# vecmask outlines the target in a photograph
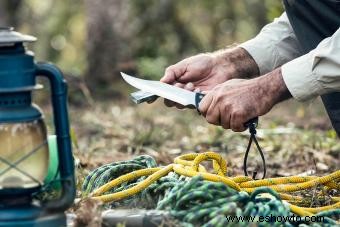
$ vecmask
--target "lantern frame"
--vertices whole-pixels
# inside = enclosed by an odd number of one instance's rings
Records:
[[[60,70],[54,64],[41,62],[35,63],[33,53],[25,49],[24,42],[32,42],[37,39],[31,36],[23,35],[8,28],[0,28],[0,122],[9,122],[28,121],[41,118],[41,112],[32,102],[31,94],[33,90],[42,87],[36,84],[36,78],[39,76],[47,78],[50,84],[55,134],[57,139],[58,155],[59,164],[58,173],[60,177],[61,190],[61,194],[58,198],[39,204],[32,203],[32,191],[27,190],[18,197],[18,194],[4,190],[0,190],[0,227],[5,226],[55,226],[66,225],[66,218],[64,211],[72,205],[76,194],[74,168],[67,105],[67,85]],[[25,100],[25,107],[13,104],[11,100]]]

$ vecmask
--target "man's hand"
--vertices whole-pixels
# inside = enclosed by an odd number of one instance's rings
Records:
[[[225,50],[213,53],[204,54],[200,54],[183,60],[174,65],[170,66],[166,69],[165,74],[161,80],[162,82],[170,84],[189,90],[198,92],[199,91],[207,91],[212,89],[217,85],[234,78],[243,78],[253,76],[258,74],[258,69],[256,63],[244,49],[240,48],[232,48],[234,49]],[[177,107],[181,107],[170,101],[166,100],[165,103],[168,106],[176,105]]]
[[[247,121],[255,117],[266,114],[275,104],[288,98],[291,96],[283,80],[280,67],[270,73],[254,79],[246,80],[237,79],[228,81],[217,86],[206,95],[200,103],[199,110],[209,123],[216,125],[220,125],[226,129],[230,128],[234,131],[242,131],[246,129],[244,125]]]

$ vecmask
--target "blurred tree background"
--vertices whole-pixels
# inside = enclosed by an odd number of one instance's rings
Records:
[[[282,13],[283,9],[281,1],[277,0],[242,0],[238,1],[228,0],[223,1],[217,0],[98,0],[66,0],[62,1],[52,0],[32,0],[28,1],[20,0],[1,0],[0,5],[0,19],[2,25],[13,26],[19,31],[37,36],[38,41],[31,46],[38,59],[50,61],[58,65],[71,80],[84,82],[93,94],[119,94],[119,71],[125,71],[149,78],[159,78],[167,65],[172,64],[185,57],[201,52],[207,52],[222,48],[237,42],[242,42],[252,37],[266,24]]]

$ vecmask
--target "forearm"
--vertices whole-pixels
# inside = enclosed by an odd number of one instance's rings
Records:
[[[216,63],[221,65],[224,68],[228,68],[228,70],[232,71],[231,75],[233,75],[232,79],[242,79],[251,78],[255,77],[259,75],[259,69],[256,63],[249,53],[244,49],[240,47],[234,47],[236,48],[226,49],[220,50],[213,53],[212,53],[216,58]]]
[[[280,16],[281,17],[275,19],[271,24],[266,25],[256,37],[234,48],[221,50],[212,54],[217,56],[218,62],[232,71],[233,78],[247,79],[266,74],[285,63],[299,56],[300,56],[300,49],[292,28],[285,13]]]
[[[272,106],[280,102],[288,99],[292,97],[283,79],[281,68],[282,67],[279,67],[271,72],[259,77],[253,80],[255,80],[256,81],[259,92],[262,93],[261,97],[263,97],[263,104],[267,105]]]

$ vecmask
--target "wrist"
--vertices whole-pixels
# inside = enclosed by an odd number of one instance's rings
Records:
[[[213,53],[213,55],[215,59],[216,65],[219,65],[226,69],[228,69],[230,75],[232,75],[232,79],[246,79],[253,78],[259,75],[259,69],[256,63],[249,53],[244,49],[240,47],[236,47],[234,48],[221,50]]]
[[[271,72],[264,75],[258,78],[257,77],[258,83],[258,85],[263,92],[262,92],[265,97],[267,97],[267,101],[270,106],[272,106],[280,102],[290,98],[292,97],[284,81],[282,76],[281,67],[279,67]]]

